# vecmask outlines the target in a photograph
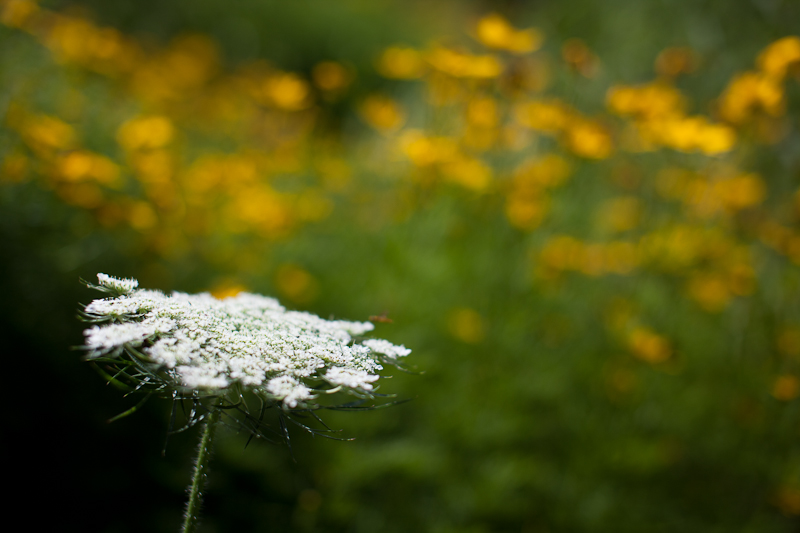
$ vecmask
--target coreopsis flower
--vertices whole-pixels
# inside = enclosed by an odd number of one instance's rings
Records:
[[[153,290],[138,289],[138,281],[98,274],[98,285],[88,285],[105,293],[110,297],[92,301],[83,311],[84,318],[95,324],[84,332],[87,359],[116,365],[113,369],[133,388],[159,392],[163,394],[224,397],[230,391],[248,390],[288,411],[295,409],[313,409],[319,406],[317,399],[323,394],[344,391],[361,398],[373,398],[383,364],[396,364],[398,359],[409,354],[410,350],[381,339],[363,339],[362,335],[374,329],[373,323],[323,319],[310,313],[286,310],[276,299],[255,294],[243,293],[219,300],[207,293],[193,295],[176,292],[169,295]]]

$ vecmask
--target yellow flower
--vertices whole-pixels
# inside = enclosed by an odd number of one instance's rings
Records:
[[[510,196],[507,200],[505,208],[505,214],[511,225],[519,229],[529,231],[534,229],[540,225],[548,211],[548,202],[547,198],[539,195],[523,195],[515,194]]]
[[[442,47],[437,47],[426,56],[428,61],[436,70],[458,78],[493,78],[499,76],[504,68],[501,63],[494,55],[473,55]]]
[[[353,74],[343,65],[334,61],[324,61],[315,65],[312,70],[312,78],[316,86],[325,91],[339,91],[346,88],[353,81]]]
[[[371,126],[376,129],[381,131],[388,132],[399,129],[405,121],[405,114],[399,104],[392,99],[384,95],[374,94],[366,98],[361,104],[359,109],[361,117]]]
[[[106,184],[112,184],[119,178],[119,167],[109,159],[103,156],[84,150],[72,151],[57,161],[58,172],[59,176],[66,181],[73,182],[92,180]]]
[[[597,123],[586,120],[579,120],[571,123],[567,129],[566,134],[567,147],[575,154],[584,157],[592,159],[604,159],[610,156],[613,148],[611,137],[605,129]]]
[[[31,18],[39,12],[39,8],[34,1],[26,0],[11,0],[0,5],[0,22],[5,25],[11,27],[23,27],[29,22]]]
[[[626,196],[622,197],[614,198],[603,203],[600,208],[598,214],[598,219],[599,225],[613,232],[623,232],[631,230],[638,226],[643,212],[641,202],[635,196]]]
[[[539,190],[545,188],[550,188],[559,186],[567,179],[571,171],[569,163],[561,156],[554,154],[549,154],[542,157],[529,158],[517,167],[514,173],[514,188],[518,190]]]
[[[699,273],[692,275],[688,283],[688,287],[689,295],[705,310],[711,312],[718,312],[723,310],[727,305],[733,296],[725,280],[721,275],[712,273]]]
[[[667,340],[649,328],[645,327],[637,327],[628,335],[628,346],[636,357],[652,364],[664,362],[671,357],[672,351]]]
[[[781,401],[790,401],[800,396],[800,379],[792,375],[779,375],[775,380],[772,389],[772,396]]]
[[[167,117],[161,116],[148,116],[129,120],[122,124],[117,131],[117,139],[120,145],[127,150],[149,149],[162,147],[170,143],[174,136],[174,127],[171,121]]]
[[[595,56],[584,42],[579,39],[568,39],[563,45],[561,52],[564,60],[572,69],[586,77],[590,78],[596,75],[599,68],[599,59]]]
[[[777,347],[780,354],[787,357],[797,358],[800,357],[800,328],[794,327],[786,327],[781,330],[777,337],[776,342]]]
[[[459,307],[451,310],[448,314],[447,321],[448,329],[453,337],[460,341],[470,344],[475,344],[479,343],[485,338],[486,330],[486,325],[484,320],[478,312],[473,309],[464,307]]]
[[[732,80],[721,97],[719,104],[720,115],[726,120],[733,123],[740,123],[748,120],[755,111],[761,110],[772,116],[780,116],[784,111],[784,101],[783,88],[774,77],[755,72],[746,72],[739,75]]]
[[[476,28],[477,39],[486,47],[505,50],[518,54],[529,53],[539,49],[543,41],[543,37],[539,31],[533,28],[522,30],[515,30],[507,20],[498,14],[490,14],[480,19]]]
[[[623,85],[611,87],[607,94],[606,101],[608,106],[614,113],[624,116],[631,116],[642,119],[649,119],[668,116],[682,113],[685,106],[685,98],[676,88],[665,83],[656,82],[636,87]]]
[[[37,115],[26,119],[22,125],[22,129],[21,133],[27,144],[36,150],[45,152],[53,150],[61,150],[70,148],[75,145],[76,137],[74,129],[69,125],[57,118],[45,115]]]
[[[319,292],[319,284],[315,278],[307,271],[298,265],[286,263],[280,266],[277,270],[275,276],[275,282],[279,292],[291,300],[298,303],[307,303],[314,300]]]
[[[12,152],[5,156],[0,165],[0,180],[8,182],[20,182],[26,179],[29,171],[29,159],[24,154],[16,152]]]
[[[655,65],[657,73],[661,76],[669,78],[673,78],[683,73],[691,72],[695,69],[697,60],[694,52],[691,48],[685,47],[673,47],[665,49],[658,54]]]
[[[758,65],[761,71],[768,75],[779,79],[784,77],[788,69],[793,65],[800,63],[800,37],[796,36],[787,36],[769,45],[761,54],[758,59]]]
[[[478,192],[483,191],[490,185],[492,178],[492,172],[491,168],[481,161],[477,159],[466,157],[460,157],[446,163],[441,167],[444,177],[449,181]]]
[[[387,49],[382,53],[377,63],[377,69],[380,74],[387,78],[400,79],[413,79],[421,77],[424,73],[425,67],[421,53],[414,49],[409,47],[394,46]]]
[[[623,275],[629,274],[639,266],[640,260],[639,251],[636,245],[632,243],[624,241],[612,241],[605,246],[605,257],[604,261],[606,270],[611,273]]]
[[[578,240],[572,237],[563,235],[551,238],[545,244],[540,254],[540,259],[544,265],[555,270],[576,270],[580,265],[583,252],[583,246]]]
[[[546,101],[533,101],[518,105],[515,109],[515,120],[528,128],[548,133],[556,133],[565,129],[571,120],[574,113],[567,105],[557,100],[550,100]]]
[[[498,121],[498,108],[496,100],[490,97],[479,97],[471,99],[467,106],[466,117],[469,124],[479,127],[486,128],[491,128],[497,125]]]
[[[264,84],[263,89],[265,94],[271,101],[278,108],[290,111],[295,111],[305,109],[311,104],[310,99],[310,88],[308,82],[303,79],[296,74],[292,73],[277,73],[269,78]]]
[[[223,299],[235,296],[240,293],[247,291],[247,288],[241,284],[229,279],[222,279],[214,287],[209,290],[212,296],[218,299],[223,300]]]
[[[400,140],[401,147],[406,156],[411,160],[414,165],[421,167],[432,165],[436,163],[454,160],[457,157],[458,149],[456,142],[451,138],[447,137],[428,137],[416,130],[407,130],[403,135]]]

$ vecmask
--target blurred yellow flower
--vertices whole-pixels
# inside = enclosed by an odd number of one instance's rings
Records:
[[[779,333],[776,340],[777,347],[780,354],[787,357],[800,357],[800,328],[796,327],[784,327]]]
[[[308,82],[303,79],[295,73],[276,73],[270,77],[264,82],[263,89],[264,93],[273,104],[278,108],[290,111],[296,111],[304,109],[311,105],[310,94],[310,88]]]
[[[625,241],[613,241],[605,245],[604,250],[604,268],[608,273],[623,275],[627,275],[633,272],[640,264],[640,255],[638,247],[633,243]]]
[[[656,72],[661,76],[668,78],[674,78],[680,74],[689,73],[695,70],[697,63],[696,53],[690,47],[670,47],[661,51],[657,57],[655,64]]]
[[[319,283],[308,271],[295,264],[286,263],[279,266],[275,274],[275,283],[278,290],[282,295],[297,303],[308,303],[314,300],[317,296],[319,292]]]
[[[456,158],[458,151],[458,146],[454,139],[447,137],[428,137],[418,130],[407,130],[400,139],[400,144],[403,151],[408,158],[417,166],[422,167],[445,161],[451,161]]]
[[[521,124],[532,129],[548,133],[556,133],[565,129],[569,123],[573,115],[573,111],[565,104],[558,100],[553,99],[545,101],[532,101],[527,103],[519,104],[514,111],[515,119]]]
[[[22,137],[31,148],[38,151],[48,152],[52,150],[61,150],[73,147],[76,143],[77,137],[73,128],[69,125],[57,118],[45,115],[35,115],[24,119],[21,130]]]
[[[588,78],[594,77],[597,73],[599,69],[599,60],[597,57],[582,40],[574,38],[566,41],[562,46],[561,53],[564,60],[573,70]]]
[[[725,279],[722,275],[715,273],[705,273],[699,272],[691,275],[687,286],[690,297],[696,301],[703,309],[709,312],[720,312],[725,308],[733,296]]]
[[[7,182],[19,182],[23,181],[27,178],[29,170],[29,159],[24,154],[17,152],[13,152],[5,156],[0,165],[0,180]]]
[[[725,125],[712,123],[704,116],[670,116],[639,123],[639,132],[650,142],[684,152],[702,152],[708,155],[716,155],[730,151],[735,147],[736,137],[733,129]]]
[[[181,35],[174,39],[161,57],[155,59],[160,63],[159,70],[167,76],[168,81],[182,88],[196,88],[206,83],[218,71],[219,53],[216,43],[208,36],[200,34],[192,34],[190,35]]]
[[[497,101],[493,98],[489,97],[477,97],[470,100],[467,105],[466,116],[468,123],[474,126],[485,128],[491,128],[497,125],[499,117]]]
[[[562,157],[556,154],[548,154],[543,156],[525,159],[515,170],[513,183],[516,190],[539,190],[545,188],[552,188],[560,186],[569,177],[571,170],[570,164]]]
[[[754,173],[740,175],[729,179],[717,181],[715,184],[717,193],[720,197],[725,207],[732,211],[735,211],[754,206],[759,204],[765,199],[767,188],[762,178]]]
[[[628,345],[634,356],[647,362],[653,364],[664,362],[671,357],[672,353],[669,343],[663,336],[659,335],[649,328],[645,327],[637,327],[630,332],[628,336]]]
[[[162,149],[138,153],[131,159],[131,164],[141,182],[147,185],[156,184],[163,184],[171,181],[174,171],[175,163],[173,155],[167,151]]]
[[[771,391],[773,397],[781,401],[790,401],[800,396],[800,379],[793,375],[785,374],[777,377],[774,382]]]
[[[267,237],[273,237],[284,234],[294,221],[291,211],[284,198],[266,185],[254,185],[237,189],[227,205],[221,217],[228,226],[230,231],[237,233],[252,231]]]
[[[498,14],[491,14],[479,19],[476,28],[476,35],[478,40],[487,47],[504,50],[518,54],[523,54],[533,52],[541,47],[543,40],[542,34],[534,28],[523,30],[515,30],[507,20]]]
[[[463,156],[447,162],[442,165],[442,171],[445,178],[449,181],[478,192],[486,190],[490,184],[492,179],[492,171],[490,167],[478,159]]]
[[[323,61],[315,65],[312,70],[312,78],[316,86],[324,91],[341,91],[351,84],[353,77],[352,72],[342,64],[334,61]]]
[[[786,75],[788,69],[795,65],[800,65],[800,37],[796,36],[787,36],[771,44],[762,52],[758,58],[757,63],[760,70],[769,76],[780,79]]]
[[[726,120],[733,123],[740,123],[750,119],[755,112],[762,111],[768,115],[774,117],[782,115],[785,111],[784,92],[783,88],[774,77],[755,72],[746,72],[735,77],[730,83],[721,97],[719,103],[719,113]]]
[[[493,78],[498,76],[502,73],[503,67],[502,63],[494,55],[473,55],[442,47],[437,47],[428,53],[426,59],[433,68],[448,75],[459,78]]]
[[[607,91],[606,101],[607,105],[612,112],[622,116],[632,116],[639,119],[650,119],[674,115],[683,113],[685,105],[685,98],[674,86],[665,83],[656,82],[639,86],[629,86],[621,85],[613,86]]]
[[[86,209],[92,209],[100,207],[104,201],[103,193],[99,187],[93,183],[82,182],[80,183],[69,183],[61,184],[56,187],[56,193],[65,203]]]
[[[235,296],[240,293],[247,291],[247,288],[243,285],[229,279],[222,279],[214,287],[209,290],[212,296],[220,300]]]
[[[129,120],[122,124],[117,131],[117,140],[122,147],[130,151],[144,149],[160,148],[170,143],[173,139],[175,131],[173,124],[169,118],[162,116],[147,116]]]
[[[506,216],[513,226],[523,230],[532,230],[539,226],[549,210],[549,199],[545,191],[550,188],[556,187],[562,184],[570,174],[570,166],[563,158],[555,154],[549,154],[542,157],[536,157],[525,160],[515,169],[513,178],[506,202],[505,210]]]
[[[566,131],[566,143],[568,148],[575,154],[586,158],[595,159],[603,159],[607,158],[611,155],[613,148],[613,144],[610,136],[607,130],[598,123],[586,120],[578,120],[570,123]]]
[[[382,53],[377,62],[377,69],[380,74],[387,78],[400,79],[412,79],[419,78],[425,73],[425,65],[421,52],[409,47],[394,46],[387,49]]]
[[[135,229],[142,231],[150,230],[156,226],[158,222],[158,218],[154,210],[147,202],[141,201],[133,201],[128,207],[127,216],[129,224]]]
[[[390,132],[399,129],[405,121],[406,117],[405,113],[398,103],[388,96],[377,94],[369,95],[359,106],[359,111],[361,116],[369,125],[378,130],[384,132]]]
[[[643,209],[640,200],[636,197],[632,196],[616,197],[601,204],[597,214],[597,219],[600,227],[613,232],[624,232],[636,228],[639,224],[643,213]]]
[[[781,486],[776,494],[776,504],[783,513],[787,515],[800,515],[800,489],[790,486]]]
[[[539,195],[521,195],[515,194],[509,196],[506,202],[505,211],[506,216],[511,225],[519,229],[529,231],[538,227],[542,222],[548,211],[549,206],[549,202],[547,198]]]
[[[550,238],[541,249],[540,255],[540,259],[544,266],[548,267],[555,270],[577,270],[580,266],[583,254],[583,245],[576,239],[570,236],[561,235]]]
[[[56,164],[58,176],[66,181],[74,182],[88,180],[93,180],[108,185],[112,184],[119,178],[119,168],[116,164],[106,157],[84,150],[77,150],[67,154],[59,159]]]
[[[31,18],[39,12],[39,7],[35,2],[28,0],[10,0],[0,5],[0,23],[10,27],[21,27],[27,24]]]
[[[464,307],[453,308],[448,314],[447,319],[448,330],[453,337],[462,342],[470,344],[477,344],[484,340],[486,333],[486,325],[484,320],[478,312],[473,309]]]

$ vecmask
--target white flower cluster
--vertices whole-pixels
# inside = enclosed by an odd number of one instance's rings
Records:
[[[138,280],[134,279],[127,279],[115,278],[102,273],[97,274],[99,285],[115,290],[121,293],[127,293],[137,288],[138,286]]]
[[[88,316],[112,320],[84,331],[89,357],[98,357],[117,351],[125,345],[136,348],[153,360],[174,372],[183,386],[194,389],[223,389],[236,382],[259,388],[273,399],[282,401],[286,407],[293,408],[316,396],[304,380],[330,383],[334,387],[343,387],[368,392],[379,377],[376,372],[382,369],[381,360],[391,362],[395,359],[410,354],[410,350],[379,339],[371,339],[358,343],[353,338],[374,329],[370,322],[329,321],[305,312],[288,311],[273,298],[246,293],[220,300],[206,293],[194,295],[179,293],[168,295],[153,290],[134,290],[138,285],[137,280],[119,280],[99,273],[100,284],[107,287],[130,287],[122,297],[94,300],[85,309]]]

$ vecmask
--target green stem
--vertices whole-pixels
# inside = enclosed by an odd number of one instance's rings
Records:
[[[194,533],[197,529],[199,522],[199,513],[202,501],[202,493],[211,456],[211,447],[218,420],[220,416],[220,411],[216,406],[212,410],[206,422],[205,423],[196,459],[192,482],[189,488],[189,499],[186,510],[182,533]]]

